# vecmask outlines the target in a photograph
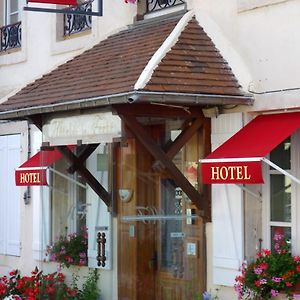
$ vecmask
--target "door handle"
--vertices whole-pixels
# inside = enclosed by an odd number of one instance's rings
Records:
[[[97,252],[97,258],[96,256],[98,266],[101,267],[99,266],[105,267],[106,263],[106,258],[107,260],[105,253],[106,238],[106,234],[103,232],[98,232],[97,237],[97,243],[98,247]]]

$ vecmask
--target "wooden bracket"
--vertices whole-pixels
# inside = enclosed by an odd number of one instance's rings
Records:
[[[192,123],[182,131],[179,135],[165,151],[167,155],[170,159],[173,159],[174,157],[179,151],[190,139],[196,132],[197,130],[203,126],[204,122],[204,117],[199,117],[201,118],[198,118],[193,121],[191,121]],[[160,165],[159,161],[155,161],[153,165],[154,169],[157,165]]]
[[[29,119],[28,120],[32,123],[41,131],[42,131],[43,121],[43,116],[41,115],[35,115],[27,118]]]
[[[84,178],[86,182],[95,192],[104,202],[109,208],[111,204],[111,196],[92,174],[91,174],[75,154],[66,146],[55,146],[71,165],[76,166],[77,170],[78,173]]]
[[[73,174],[83,163],[91,154],[95,151],[99,144],[87,144],[89,145],[80,146],[82,147],[80,152],[77,156],[77,163],[73,164],[68,168],[68,172],[71,174]],[[79,166],[78,164],[79,162]]]
[[[166,153],[161,149],[149,135],[147,132],[135,118],[136,117],[130,116],[120,115],[120,117],[126,124],[139,141],[151,154],[154,158],[162,163],[168,171],[173,178],[175,182],[186,194],[199,210],[201,210],[204,216],[209,216],[209,212],[207,210],[207,205],[205,204],[204,197],[199,194],[187,179],[182,173],[176,166]]]

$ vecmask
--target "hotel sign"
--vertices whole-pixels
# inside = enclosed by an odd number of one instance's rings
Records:
[[[46,172],[46,168],[41,168],[39,169],[34,170],[32,169],[28,170],[24,169],[17,169],[15,172],[15,178],[16,186],[36,186],[47,185]]]
[[[247,184],[254,184],[263,183],[262,173],[261,166],[261,160],[255,161],[236,161],[232,162],[228,161],[223,162],[219,161],[216,162],[208,160],[202,160],[202,171],[203,183],[208,184],[217,183],[219,184],[224,183]]]

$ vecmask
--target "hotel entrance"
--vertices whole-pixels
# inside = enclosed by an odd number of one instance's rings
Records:
[[[119,201],[118,213],[119,217],[118,240],[118,261],[119,299],[126,300],[142,299],[171,300],[188,300],[199,299],[205,289],[205,241],[203,220],[200,211],[185,194],[160,162],[155,160],[144,147],[133,137],[121,142],[118,152],[118,176],[117,180]],[[173,158],[174,163],[198,192],[208,198],[208,194],[199,183],[200,177],[198,159],[204,156],[204,130],[201,129],[195,133]],[[163,147],[167,141],[175,140],[182,130],[185,123],[171,120],[165,120],[157,124],[147,126],[147,130],[155,141]]]

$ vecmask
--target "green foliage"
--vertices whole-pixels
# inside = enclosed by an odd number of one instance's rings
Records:
[[[85,282],[82,287],[82,289],[79,295],[79,300],[97,300],[100,295],[100,290],[99,290],[97,285],[99,278],[98,270],[97,269],[94,269],[90,270],[89,274]]]

